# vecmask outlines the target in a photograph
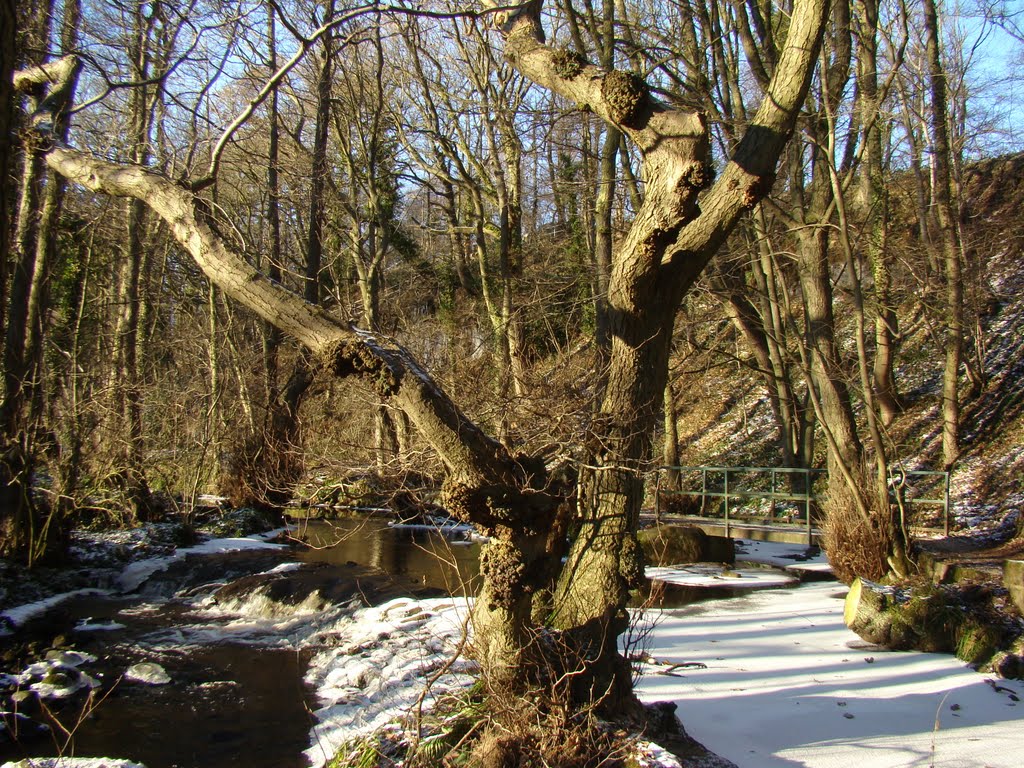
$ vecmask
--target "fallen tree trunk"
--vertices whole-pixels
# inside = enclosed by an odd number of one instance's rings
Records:
[[[847,626],[865,640],[893,650],[913,650],[950,653],[969,663],[983,667],[995,666],[1006,653],[1020,645],[1021,627],[1004,609],[1005,598],[1000,591],[986,585],[971,584],[953,585],[920,584],[910,588],[887,587],[859,578],[854,580],[845,601],[844,620]]]

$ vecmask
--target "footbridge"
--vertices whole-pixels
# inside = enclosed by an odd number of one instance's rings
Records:
[[[657,468],[653,512],[657,522],[698,526],[711,535],[817,545],[821,538],[819,500],[824,499],[827,472],[822,469],[766,467],[665,466]],[[889,469],[890,498],[897,506],[907,528],[949,531],[949,472],[909,470],[894,466]]]

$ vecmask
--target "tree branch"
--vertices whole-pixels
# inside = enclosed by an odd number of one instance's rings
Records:
[[[663,262],[682,268],[694,280],[725,239],[741,215],[767,195],[774,181],[777,160],[791,135],[805,97],[821,43],[821,36],[829,6],[828,0],[796,0],[786,41],[766,94],[720,178],[700,202],[701,214],[682,228],[674,244],[666,252]]]
[[[206,275],[225,293],[310,349],[331,372],[338,376],[359,375],[399,406],[443,459],[454,481],[475,488],[498,486],[518,488],[523,484],[522,471],[502,444],[485,434],[477,425],[467,418],[403,347],[390,340],[358,328],[299,298],[255,269],[227,244],[203,211],[203,202],[168,178],[137,166],[119,165],[71,148],[54,148],[45,155],[49,167],[69,180],[94,192],[140,200],[165,221],[176,241],[190,254]]]

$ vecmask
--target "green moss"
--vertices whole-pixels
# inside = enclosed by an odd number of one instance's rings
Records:
[[[1002,645],[1004,640],[1003,633],[998,627],[971,619],[966,622],[961,628],[955,650],[956,657],[970,664],[984,664],[990,661]]]
[[[643,584],[645,559],[644,553],[636,538],[632,535],[626,535],[620,556],[619,568],[620,574],[629,586],[634,587]]]
[[[357,739],[344,743],[326,765],[326,768],[376,768],[383,756],[378,747],[377,739],[372,735],[362,739]]]
[[[480,568],[490,592],[490,597],[496,605],[504,607],[513,605],[527,588],[526,579],[526,570],[521,551],[508,541],[493,540],[482,548],[480,559]]]

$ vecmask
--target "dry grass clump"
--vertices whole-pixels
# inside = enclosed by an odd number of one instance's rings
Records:
[[[220,480],[220,491],[229,498],[233,507],[282,508],[291,497],[292,489],[302,475],[304,463],[301,449],[270,429],[266,434],[262,433],[250,435],[242,441],[238,449],[230,455],[224,463]]]
[[[553,711],[545,713],[526,707],[514,721],[494,722],[487,727],[468,753],[444,765],[464,765],[476,768],[517,768],[521,766],[558,766],[562,768],[617,768],[626,765],[625,756],[629,750],[622,733],[602,724],[590,715],[568,716],[564,713]]]
[[[878,500],[869,498],[876,495],[869,490],[871,483],[862,483],[856,492],[846,482],[833,482],[830,488],[829,495],[823,505],[824,519],[822,526],[822,543],[835,576],[841,581],[848,584],[858,577],[874,581],[882,580],[890,571],[888,559],[892,552],[897,533],[885,500],[885,513],[879,514],[876,510],[880,508]],[[869,519],[865,519],[858,506],[857,492],[870,500],[871,513]]]

